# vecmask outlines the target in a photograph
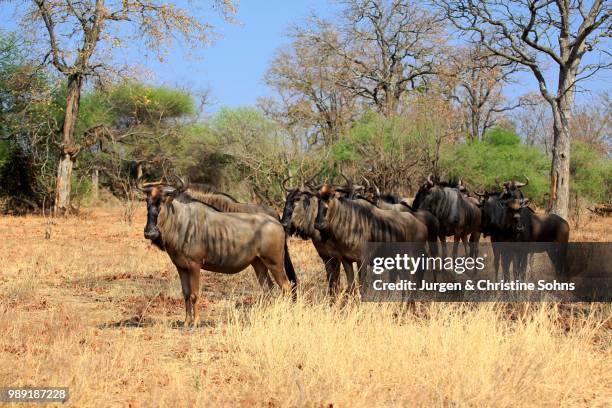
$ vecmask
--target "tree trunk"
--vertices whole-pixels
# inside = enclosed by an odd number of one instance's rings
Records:
[[[570,178],[570,158],[571,138],[569,124],[571,119],[574,96],[575,82],[579,61],[575,61],[566,69],[562,69],[559,74],[559,79],[558,94],[552,104],[553,116],[553,139],[552,154],[551,177],[551,190],[550,192],[551,204],[550,208],[551,212],[567,219],[569,214],[570,194],[569,188]]]
[[[72,74],[68,79],[66,102],[66,106],[62,131],[62,142],[61,147],[62,151],[60,156],[56,181],[55,200],[54,212],[56,216],[66,214],[70,209],[71,178],[74,160],[78,152],[78,148],[75,144],[74,137],[74,128],[76,121],[79,107],[81,90],[83,82],[83,76],[78,74]]]
[[[551,208],[551,212],[556,214],[566,219],[569,211],[569,189],[570,167],[570,138],[568,126],[563,124],[562,114],[556,113],[554,123],[554,139],[552,151],[551,182],[550,190]]]

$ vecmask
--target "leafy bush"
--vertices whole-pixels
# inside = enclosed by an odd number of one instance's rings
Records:
[[[512,146],[519,145],[521,141],[520,136],[510,130],[500,127],[494,127],[486,132],[484,136],[484,141],[488,144],[498,146]]]
[[[345,132],[331,148],[330,155],[330,167],[348,168],[350,173],[359,179],[362,174],[385,190],[400,192],[414,188],[422,173],[429,170],[431,163],[431,155],[435,148],[435,138],[431,129],[417,127],[408,118],[400,116],[388,118],[373,112],[368,111]]]
[[[586,198],[594,202],[610,202],[612,199],[612,161],[594,148],[590,147],[585,143],[581,141],[573,141],[571,148],[570,170],[571,176],[570,188],[573,194],[577,192],[580,197]]]
[[[524,181],[524,176],[529,177],[529,185],[524,188],[525,195],[542,204],[548,191],[548,180],[550,168],[550,161],[543,152],[532,146],[528,146],[520,143],[520,138],[515,134],[505,129],[495,128],[485,134],[484,140],[448,146],[443,150],[442,163],[443,172],[451,178],[461,178],[474,187],[482,187],[491,190],[499,189],[495,182],[496,177],[501,181],[513,179],[514,180]]]
[[[445,173],[454,178],[462,178],[474,187],[481,186],[489,190],[496,189],[495,177],[501,180],[513,179],[523,181],[523,175],[529,177],[530,183],[524,189],[525,195],[543,205],[549,191],[550,158],[537,148],[521,144],[519,136],[503,128],[494,128],[486,134],[483,142],[475,141],[470,143],[448,146],[444,149],[442,162]],[[571,180],[570,189],[572,195],[576,193],[587,201],[598,202],[610,201],[612,193],[612,161],[593,148],[580,141],[573,141],[570,166]]]

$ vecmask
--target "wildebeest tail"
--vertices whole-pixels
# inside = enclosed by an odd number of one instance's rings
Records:
[[[288,249],[287,241],[285,241],[284,254],[284,266],[285,272],[294,289],[297,287],[297,278],[296,273],[291,260]]]

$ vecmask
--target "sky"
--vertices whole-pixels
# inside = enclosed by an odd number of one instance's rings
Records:
[[[216,18],[213,23],[220,37],[211,45],[199,51],[199,58],[184,58],[188,51],[181,47],[171,54],[166,62],[151,61],[148,66],[155,74],[157,81],[172,85],[188,85],[200,90],[209,88],[211,92],[211,99],[214,104],[211,110],[215,110],[222,106],[235,106],[254,105],[258,97],[271,95],[271,90],[263,83],[263,77],[276,50],[280,46],[288,43],[287,32],[290,25],[304,19],[313,9],[325,15],[329,8],[327,0],[242,0],[239,4],[235,23],[229,23]]]
[[[213,112],[224,106],[235,107],[255,104],[258,97],[273,95],[273,91],[264,84],[263,77],[278,46],[288,43],[287,32],[290,25],[304,20],[311,10],[328,17],[333,15],[333,7],[328,0],[240,0],[235,23],[229,23],[216,16],[211,20],[219,36],[212,45],[198,48],[194,53],[186,44],[177,44],[161,63],[156,58],[143,58],[143,51],[137,46],[127,48],[125,58],[143,65],[152,74],[151,82],[155,83],[194,89],[198,91],[209,89],[213,104],[205,109],[209,112]],[[591,93],[580,93],[577,97],[577,101],[587,101],[593,98],[598,91],[609,89],[612,82],[612,73],[606,72],[583,84]],[[519,82],[504,90],[511,99],[528,92],[538,92],[537,84],[529,72],[519,75]],[[18,27],[14,20],[14,5],[19,2],[0,2],[0,28],[14,30]]]

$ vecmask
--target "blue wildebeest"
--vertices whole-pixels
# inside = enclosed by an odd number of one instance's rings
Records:
[[[263,204],[247,203],[240,203],[235,198],[228,194],[223,192],[211,191],[207,188],[201,189],[189,183],[188,193],[198,200],[210,205],[216,209],[223,212],[238,213],[260,213],[269,215],[275,218],[279,218],[278,213],[271,206]],[[284,268],[289,279],[294,287],[297,285],[297,276],[289,254],[287,243],[285,243],[285,247]],[[270,280],[269,275],[267,280]]]
[[[315,221],[317,214],[318,204],[316,195],[308,189],[298,188],[289,191],[285,204],[282,219],[282,223],[287,233],[299,236],[304,239],[310,239],[314,246],[325,267],[329,295],[334,296],[338,294],[340,279],[340,265],[343,266],[348,284],[351,289],[354,287],[354,272],[352,261],[345,257],[341,251],[334,245],[333,241],[325,239],[321,232],[315,228]]]
[[[340,265],[344,268],[349,289],[354,290],[354,275],[353,262],[346,258],[331,240],[327,240],[321,232],[315,228],[315,221],[318,210],[318,203],[316,195],[318,187],[311,185],[316,175],[309,180],[301,183],[300,187],[286,187],[287,178],[283,181],[282,186],[287,193],[286,199],[281,219],[282,224],[288,234],[295,235],[304,239],[310,239],[325,267],[329,295],[334,296],[339,293],[340,273]],[[336,187],[336,192],[341,195],[347,195],[348,187]]]
[[[411,206],[415,209],[429,211],[439,220],[439,240],[444,244],[447,236],[454,236],[453,256],[457,256],[457,247],[460,239],[464,244],[467,253],[468,236],[471,244],[470,256],[476,256],[477,246],[480,236],[481,211],[476,200],[469,197],[461,191],[461,183],[455,185],[448,183],[435,183],[429,175],[424,184],[419,189]]]
[[[200,269],[223,273],[236,273],[252,265],[263,288],[271,289],[268,277],[268,270],[279,286],[287,293],[295,293],[294,288],[284,272],[283,259],[285,255],[285,233],[278,219],[267,214],[255,213],[231,213],[221,212],[209,205],[196,199],[186,192],[187,186],[179,177],[177,185],[158,183],[144,185],[139,181],[136,188],[146,194],[147,208],[147,221],[143,235],[161,249],[167,252],[179,273],[186,308],[185,326],[196,325],[199,319],[198,304]]]
[[[499,275],[499,267],[501,262],[504,278],[509,280],[509,268],[511,261],[515,262],[516,275],[522,279],[526,262],[526,255],[522,257],[511,257],[501,253],[496,243],[511,242],[547,242],[559,244],[554,246],[547,246],[546,250],[558,274],[563,275],[565,268],[565,259],[569,237],[569,224],[561,217],[555,214],[543,215],[536,214],[529,206],[529,200],[525,199],[520,188],[528,184],[530,179],[526,178],[526,182],[511,181],[503,182],[502,192],[482,193],[477,193],[482,199],[482,230],[485,236],[490,236],[493,245],[495,273]]]
[[[382,193],[378,187],[366,178],[362,177],[365,183],[365,187],[363,193],[356,194],[356,198],[364,199],[377,207],[384,210],[392,210],[410,213],[426,225],[428,234],[428,239],[429,254],[436,257],[438,253],[438,246],[437,242],[439,237],[439,231],[440,225],[438,220],[433,214],[428,211],[419,209],[415,209],[409,204],[407,199],[398,196],[391,193]],[[436,272],[434,269],[433,274],[433,281],[436,282]]]
[[[409,212],[402,212],[383,210],[364,200],[353,199],[350,187],[348,197],[338,196],[335,187],[326,184],[321,187],[317,193],[317,202],[318,208],[315,226],[349,261],[358,263],[358,274],[361,278],[362,271],[361,264],[365,242],[410,242],[421,243],[423,246],[421,254],[425,252],[425,245],[428,235],[426,225]],[[420,270],[417,275],[418,281],[422,279],[424,271]]]

